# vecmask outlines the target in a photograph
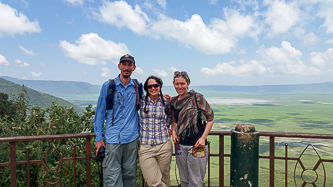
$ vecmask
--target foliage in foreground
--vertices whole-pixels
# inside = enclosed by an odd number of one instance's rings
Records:
[[[34,136],[64,134],[89,133],[93,132],[94,110],[90,104],[81,116],[76,113],[72,107],[60,106],[53,102],[51,107],[44,109],[34,105],[29,105],[29,98],[23,85],[22,91],[18,92],[17,96],[13,96],[13,100],[8,102],[4,95],[0,103],[14,106],[13,108],[15,115],[0,115],[0,137],[27,136]],[[50,182],[56,182],[58,179],[61,186],[73,186],[74,177],[73,174],[74,172],[73,161],[66,161],[59,165],[62,158],[73,157],[73,148],[75,144],[76,157],[85,157],[85,138],[80,139],[74,139],[52,140],[38,141],[16,142],[16,161],[27,161],[27,147],[29,147],[29,160],[42,160],[46,165],[46,167],[41,164],[30,164],[30,178],[32,186],[47,186],[46,179]],[[76,169],[75,173],[77,186],[85,186],[86,180],[86,165],[85,161],[76,161]],[[27,186],[27,165],[17,165],[17,186]],[[6,167],[0,167],[0,186],[10,186],[10,169],[7,165]],[[92,159],[92,167],[91,171],[92,181],[92,186],[99,186],[99,171],[100,163]],[[9,143],[0,143],[0,163],[9,162]],[[94,155],[94,150],[95,139],[91,139],[91,155]],[[138,183],[142,182],[139,178]]]

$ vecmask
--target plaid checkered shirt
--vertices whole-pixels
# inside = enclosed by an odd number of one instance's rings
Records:
[[[144,112],[145,102],[145,96],[140,101],[140,140],[141,144],[152,145],[156,145],[166,143],[170,138],[168,131],[172,121],[172,119],[169,99],[164,99],[165,105],[162,103],[161,95],[155,102],[148,96],[147,101],[146,110],[150,110],[147,113]],[[165,106],[169,108],[170,113],[168,116],[165,112]]]

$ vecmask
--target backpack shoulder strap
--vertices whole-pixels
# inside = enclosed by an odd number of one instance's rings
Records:
[[[142,83],[139,83],[137,79],[132,79],[134,83],[136,91],[136,108],[139,109],[140,109],[139,101],[141,100],[143,91]]]
[[[107,110],[111,110],[113,107],[114,97],[116,89],[116,84],[114,79],[109,79],[109,84],[107,92],[106,101],[106,106]]]
[[[114,109],[114,99],[115,94],[116,90],[116,84],[114,79],[109,79],[109,86],[107,91],[106,102],[106,110],[109,110]],[[112,125],[113,127],[114,111],[114,110],[112,112]]]

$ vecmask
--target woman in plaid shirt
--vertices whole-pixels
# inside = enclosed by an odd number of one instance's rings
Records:
[[[142,172],[145,180],[149,186],[168,187],[170,186],[170,166],[172,154],[172,145],[170,138],[171,131],[169,128],[172,121],[170,103],[168,99],[164,98],[161,90],[163,83],[161,79],[155,76],[149,76],[144,84],[144,89],[147,95],[140,100],[140,138],[139,159]]]

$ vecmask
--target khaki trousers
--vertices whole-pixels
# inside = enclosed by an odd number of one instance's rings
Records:
[[[139,154],[139,159],[141,168],[144,178],[147,183],[149,187],[170,187],[170,167],[172,154],[172,150],[173,150],[171,141],[169,139],[169,141],[163,144],[155,145],[146,145],[142,144],[140,145]]]

